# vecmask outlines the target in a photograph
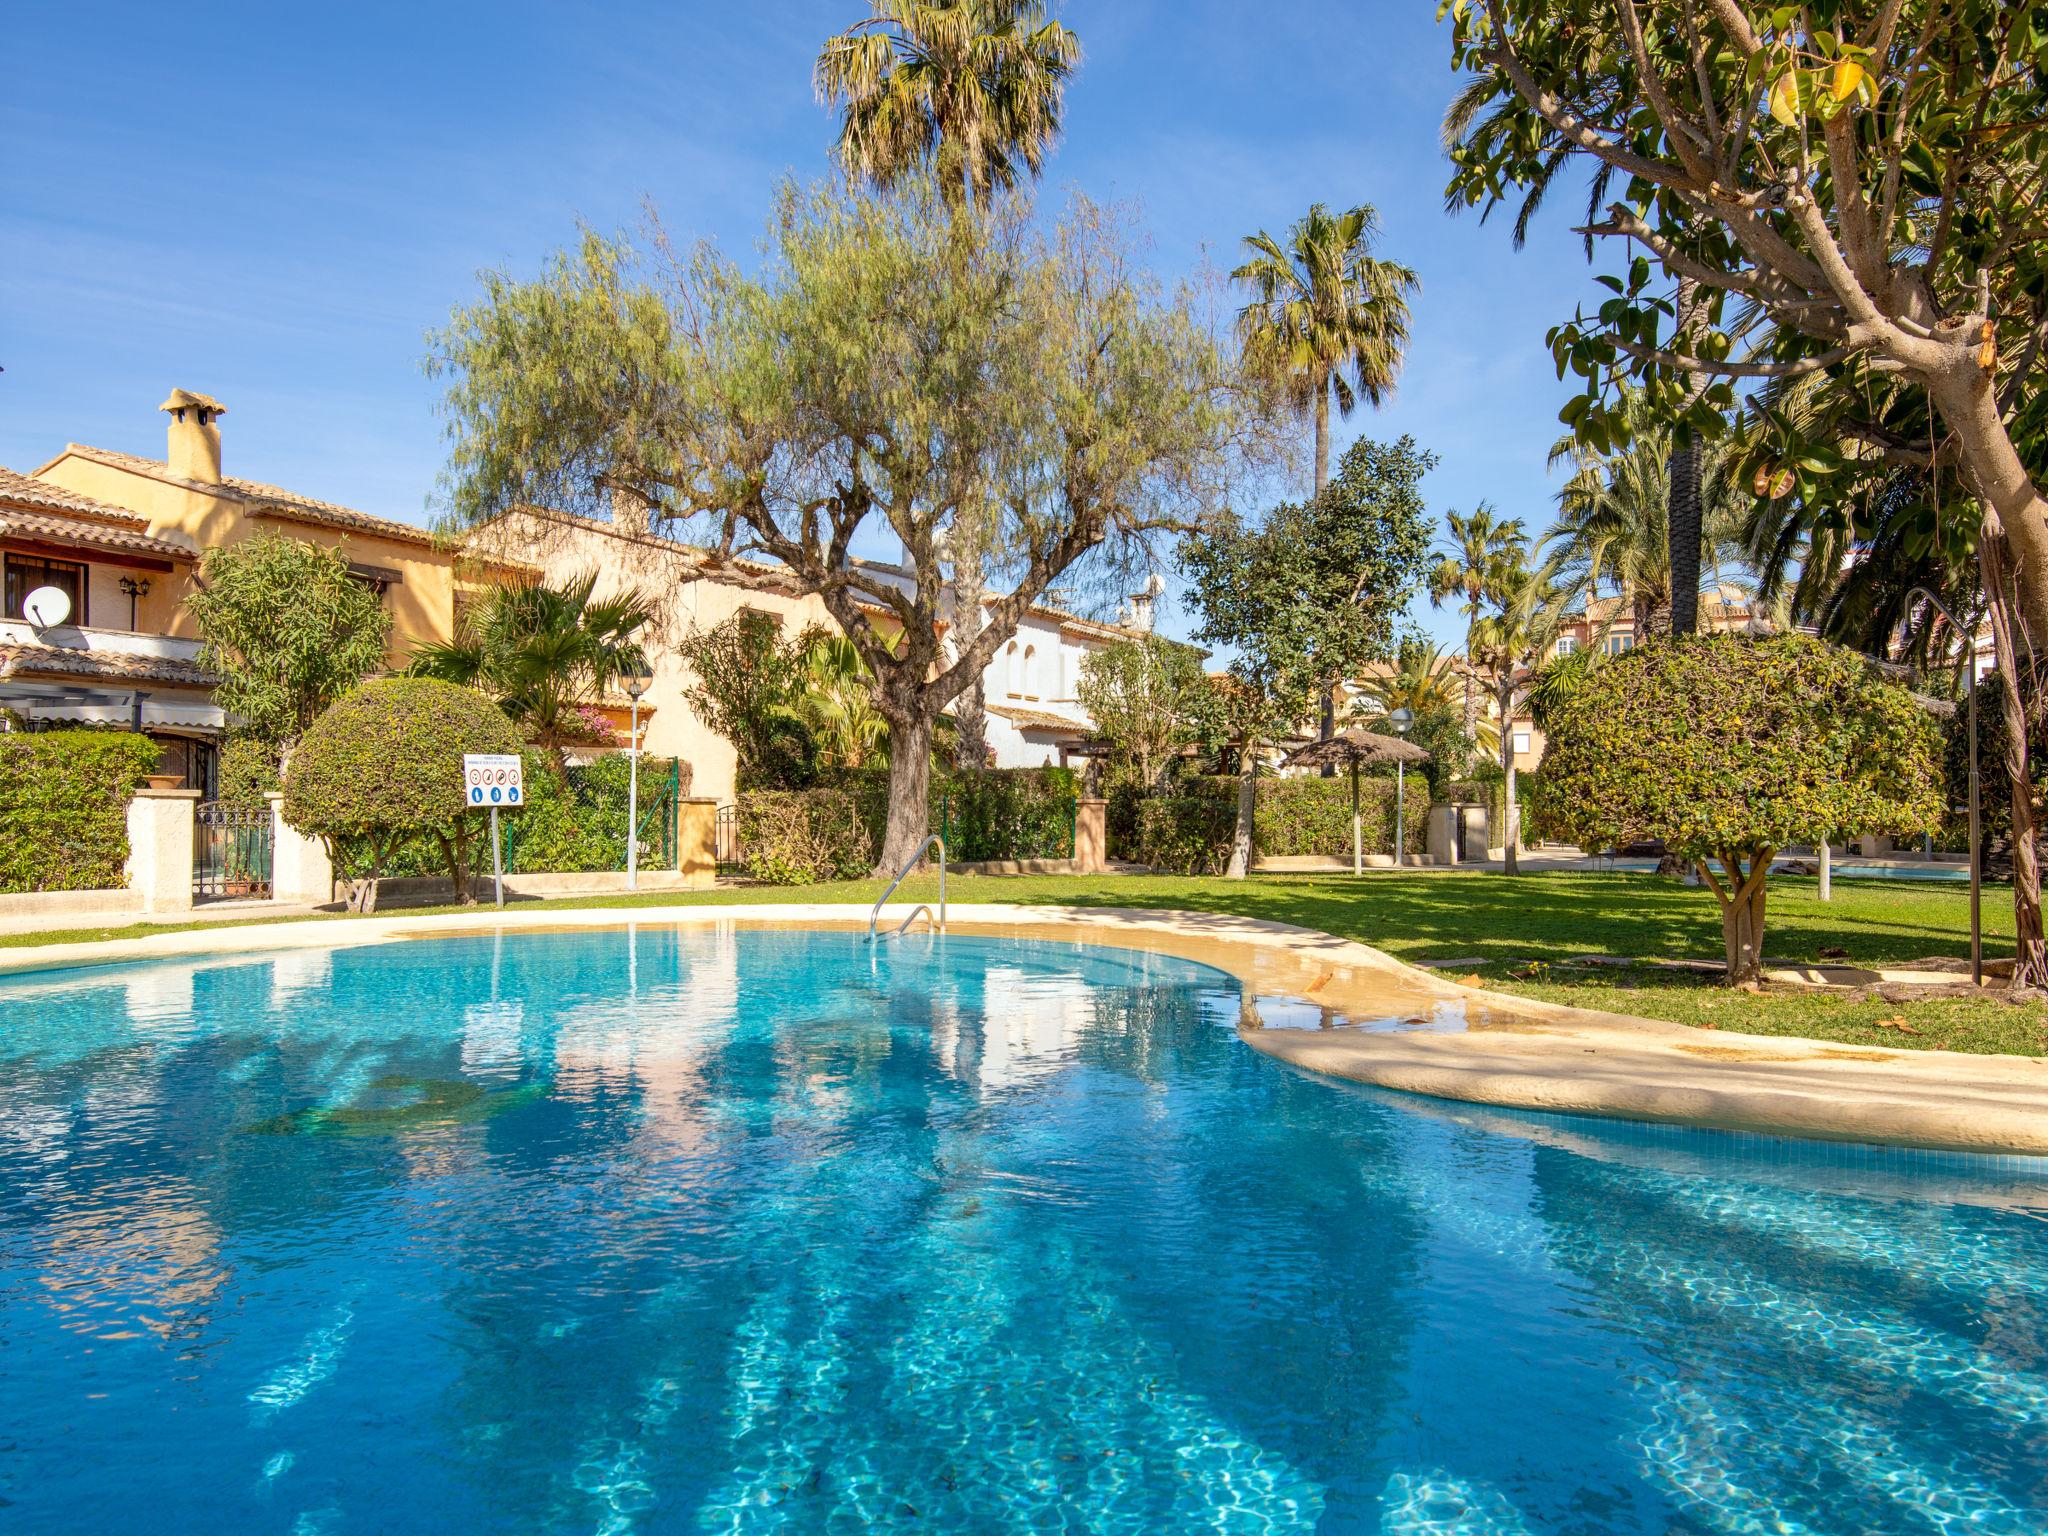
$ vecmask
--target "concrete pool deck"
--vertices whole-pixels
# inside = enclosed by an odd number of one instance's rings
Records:
[[[1821,1139],[1997,1154],[2048,1155],[2048,1059],[1852,1046],[1794,1038],[1750,1036],[1549,1004],[1475,989],[1409,966],[1363,944],[1293,925],[1219,914],[961,902],[950,907],[950,931],[1144,949],[1205,963],[1238,978],[1245,992],[1239,1035],[1252,1049],[1296,1067],[1388,1089],[1477,1104]],[[867,906],[813,904],[506,910],[232,926],[0,951],[0,976],[166,958],[230,957],[490,932],[717,925],[866,929]],[[884,932],[911,912],[906,903],[884,909]]]

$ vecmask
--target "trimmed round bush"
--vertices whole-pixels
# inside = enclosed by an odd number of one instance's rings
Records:
[[[1768,868],[1781,848],[1862,833],[1916,833],[1933,829],[1942,812],[1939,735],[1934,719],[1907,691],[1854,652],[1795,634],[1762,638],[1722,634],[1650,642],[1597,666],[1551,713],[1543,770],[1530,795],[1545,825],[1591,851],[1655,838],[1696,868],[1721,905],[1729,982],[1750,985],[1760,978]]]
[[[407,839],[426,834],[440,843],[459,900],[467,897],[467,847],[481,822],[470,815],[462,785],[461,758],[466,753],[519,753],[523,745],[517,728],[490,700],[470,689],[426,678],[386,678],[366,682],[328,708],[308,729],[294,752],[285,779],[283,816],[292,827],[325,840],[340,872],[352,881],[351,908],[374,911],[377,884],[392,853]]]

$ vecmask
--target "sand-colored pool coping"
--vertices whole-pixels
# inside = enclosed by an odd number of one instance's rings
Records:
[[[1235,976],[1245,987],[1241,1037],[1254,1049],[1293,1066],[1389,1089],[1478,1104],[1833,1140],[2000,1154],[2048,1155],[2048,1060],[1854,1046],[1796,1038],[1758,1037],[1579,1009],[1484,991],[1411,967],[1361,943],[1270,920],[1220,914],[962,902],[950,908],[950,931],[1145,949],[1199,961]],[[110,940],[0,950],[0,975],[161,958],[219,956],[386,943],[420,936],[544,930],[695,925],[866,927],[869,908],[850,904],[678,905],[631,908],[518,909],[209,928]],[[908,905],[888,908],[885,926],[910,914]]]

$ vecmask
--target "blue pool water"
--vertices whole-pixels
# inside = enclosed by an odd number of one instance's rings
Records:
[[[1026,1532],[1157,1533],[2013,1533],[2048,1530],[2048,1239],[2039,1169],[1487,1112],[1327,1083],[1265,1060],[1235,1038],[1236,986],[1219,973],[1160,955],[958,935],[881,947],[842,933],[651,929],[456,939],[0,979],[0,1530],[30,1533]]]

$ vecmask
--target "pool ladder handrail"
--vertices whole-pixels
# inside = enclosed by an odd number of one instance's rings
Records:
[[[939,907],[935,918],[928,903],[919,903],[890,936],[901,936],[922,913],[937,932],[943,932],[946,925],[946,846],[942,835],[934,833],[927,836],[872,907],[867,938],[872,942],[876,936],[878,922],[883,907],[903,881],[923,860],[927,850],[936,845],[939,858]]]

